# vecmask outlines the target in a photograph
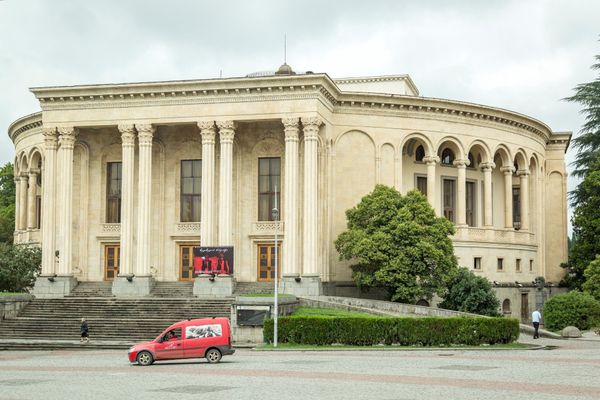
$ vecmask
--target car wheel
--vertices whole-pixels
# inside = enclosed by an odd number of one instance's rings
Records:
[[[217,363],[221,360],[222,356],[221,352],[217,349],[212,349],[208,350],[205,356],[208,362],[211,363]]]
[[[137,355],[136,359],[139,365],[146,366],[151,365],[154,361],[153,357],[151,353],[147,351],[142,351]]]

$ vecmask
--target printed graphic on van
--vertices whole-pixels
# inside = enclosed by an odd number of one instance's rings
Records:
[[[203,338],[212,337],[218,337],[222,336],[222,329],[220,324],[209,324],[211,325],[187,326],[186,329],[186,338],[189,339]]]

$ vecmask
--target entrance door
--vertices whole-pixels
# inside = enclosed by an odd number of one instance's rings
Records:
[[[193,281],[193,249],[194,245],[187,244],[185,245],[179,245],[179,271],[180,269],[179,279],[182,281]]]
[[[258,281],[269,282],[273,282],[275,275],[275,244],[258,244]],[[282,276],[281,275],[281,247],[278,242],[278,258],[277,262],[278,268],[278,277]]]
[[[120,245],[105,245],[104,264],[104,272],[105,270],[104,279],[107,280],[112,280],[118,275],[120,263]]]
[[[522,322],[529,321],[529,314],[528,297],[528,293],[521,293],[521,320]]]

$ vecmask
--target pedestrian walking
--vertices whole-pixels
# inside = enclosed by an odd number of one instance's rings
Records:
[[[80,342],[84,342],[87,343],[90,341],[89,336],[89,328],[88,323],[85,318],[82,318],[81,321],[80,331],[81,335]]]
[[[538,339],[539,337],[539,333],[538,331],[540,323],[541,317],[540,311],[536,310],[532,313],[532,321],[534,328],[534,333],[533,337],[534,339]]]

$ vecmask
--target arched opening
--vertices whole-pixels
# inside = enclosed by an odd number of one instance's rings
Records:
[[[451,166],[452,166],[454,161],[455,161],[455,156],[454,152],[450,149],[446,148],[442,150],[442,151],[440,159],[442,165]]]
[[[427,195],[427,168],[425,164],[425,159],[428,155],[428,146],[420,137],[407,139],[402,149],[402,182],[403,188],[402,192],[404,193],[410,190],[416,189],[425,195]]]
[[[505,299],[502,304],[502,310],[503,314],[510,314],[511,312],[511,303],[509,299]]]
[[[423,162],[423,160],[425,157],[425,150],[423,146],[424,145],[420,145],[416,148],[415,155],[415,162]]]
[[[419,299],[421,300],[417,301],[416,305],[419,306],[429,307],[430,305],[430,304],[427,300],[423,299]]]

